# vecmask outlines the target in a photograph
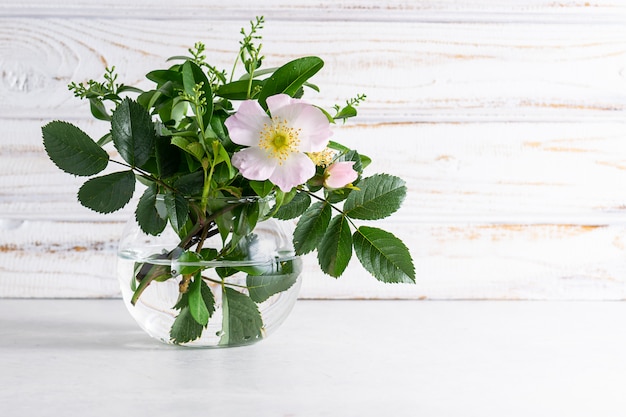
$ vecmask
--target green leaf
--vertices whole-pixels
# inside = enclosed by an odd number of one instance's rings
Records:
[[[94,97],[89,99],[90,105],[90,110],[92,114],[96,119],[106,121],[110,121],[111,117],[108,113],[103,103],[99,98]]]
[[[111,133],[114,144],[120,155],[125,161],[133,167],[140,167],[148,161],[152,155],[153,150],[156,139],[156,133],[149,113],[138,103],[126,97],[119,105],[113,113],[111,124]]]
[[[181,156],[180,152],[177,147],[173,146],[169,137],[157,136],[155,144],[155,156],[158,174],[160,178],[166,178],[176,174],[180,164]]]
[[[399,209],[406,195],[406,189],[405,182],[401,179],[397,177],[385,174],[378,174],[371,177],[363,179],[358,185],[359,191],[352,192],[346,200],[343,210],[346,215],[351,218],[366,220],[373,220],[385,218]]]
[[[96,143],[101,147],[102,147],[112,141],[111,135],[110,132],[102,136]]]
[[[222,334],[219,345],[236,345],[249,343],[253,340],[263,338],[262,330],[263,326],[263,322],[257,306],[248,296],[228,287],[224,287],[223,294],[223,311]]]
[[[189,216],[189,205],[187,200],[184,196],[169,192],[165,194],[164,201],[170,223],[175,231],[178,233],[186,223]]]
[[[371,227],[360,226],[354,234],[353,239],[354,249],[358,259],[367,271],[380,281],[388,283],[415,283],[415,272],[413,262],[408,249],[403,242],[392,234],[383,230]]]
[[[269,180],[263,181],[252,181],[252,179],[249,183],[250,186],[257,195],[261,197],[266,197],[272,190],[274,186]]]
[[[182,66],[182,79],[185,92],[190,95],[194,94],[193,90],[196,85],[202,84],[201,90],[206,101],[204,105],[204,112],[202,116],[204,127],[210,126],[210,122],[213,110],[213,95],[210,82],[201,67],[191,61],[186,61]]]
[[[338,112],[334,117],[334,119],[339,120],[354,117],[357,115],[357,111],[353,106],[349,105],[347,105]]]
[[[259,202],[253,202],[255,203],[246,204],[234,210],[235,220],[233,224],[233,234],[231,242],[234,244],[240,240],[240,239],[253,231],[258,221],[260,213],[260,206]]]
[[[303,192],[300,192],[295,194],[295,195],[290,202],[280,207],[274,216],[274,217],[282,220],[286,220],[293,219],[301,215],[308,209],[311,204],[311,199],[309,195]]]
[[[202,269],[202,266],[198,263],[204,261],[201,255],[193,251],[185,251],[172,263],[172,267],[176,269],[176,273],[182,275],[190,275],[195,273]]]
[[[360,162],[360,170],[354,169],[361,173],[363,169],[365,169],[371,162],[371,158],[368,157],[362,154],[357,154],[360,160],[358,161],[354,158],[354,156],[350,154],[352,152],[356,154],[356,152],[345,146],[333,141],[329,141],[328,147],[335,150],[339,151],[349,156],[344,157],[344,160],[359,162]],[[355,168],[357,165],[355,163]]]
[[[295,229],[293,243],[297,255],[302,255],[310,252],[316,249],[326,230],[330,221],[332,215],[330,205],[325,202],[316,202],[307,209],[301,217]]]
[[[261,275],[247,275],[247,285],[250,297],[256,303],[264,302],[273,295],[285,291],[293,286],[296,282],[301,270],[300,262],[295,261],[285,261],[277,264],[275,271]]]
[[[205,327],[207,326],[209,318],[211,317],[214,311],[214,299],[210,289],[203,280],[199,272],[197,273],[194,278],[189,288],[188,297],[189,295],[189,306],[190,312],[195,321]]]
[[[156,236],[162,232],[167,224],[167,220],[161,216],[157,208],[157,198],[158,192],[156,184],[151,184],[144,192],[139,200],[135,213],[135,218],[141,229],[147,234]]]
[[[101,213],[109,213],[120,209],[126,205],[132,197],[135,187],[135,177],[133,171],[128,171],[118,172],[90,179],[78,190],[78,199],[82,205],[95,211]]]
[[[249,84],[248,80],[240,80],[232,82],[223,85],[218,88],[215,95],[231,100],[244,100],[248,99],[248,88]],[[252,85],[250,90],[253,91],[257,88],[263,85],[263,81],[257,80],[253,80]]]
[[[170,331],[170,338],[173,343],[178,344],[187,343],[199,338],[202,334],[204,327],[195,320],[191,313],[189,306],[188,305],[181,308],[180,312],[174,321],[174,322]]]
[[[263,88],[259,94],[258,99],[259,104],[265,109],[267,109],[266,100],[270,96],[282,93],[288,94],[293,97],[307,80],[317,73],[323,67],[324,63],[320,58],[311,56],[312,57],[302,57],[287,63],[276,70],[265,82]]]
[[[77,127],[67,122],[53,121],[42,127],[43,141],[46,152],[55,165],[65,172],[75,175],[82,176],[88,176],[97,174],[106,168],[109,160],[108,154],[85,133]]]
[[[345,270],[352,256],[352,236],[349,224],[344,215],[337,215],[331,221],[318,247],[318,261],[323,271],[329,275],[335,277],[339,277]]]
[[[158,85],[162,85],[169,81],[177,85],[182,86],[182,76],[180,72],[172,70],[155,70],[146,74],[146,78],[154,82]]]
[[[228,152],[220,141],[216,139],[212,142],[213,154],[215,159],[213,164],[217,165],[223,163],[227,166],[228,170],[228,179],[233,179],[237,172],[232,166],[230,156]]]
[[[347,151],[341,158],[342,161],[354,162],[352,169],[360,174],[362,174],[363,170],[361,157],[358,152],[354,150]]]
[[[171,139],[172,144],[190,154],[200,162],[205,155],[205,150],[199,142],[191,140],[181,136],[176,136]]]
[[[160,282],[164,282],[172,278],[171,268],[167,265],[156,264],[149,262],[143,263],[136,263],[134,272],[136,280],[134,278],[132,283],[138,282],[140,286],[133,285],[133,295],[131,299],[131,304],[135,305],[143,292],[153,281]],[[148,258],[156,260],[169,259],[170,254],[156,254]]]
[[[203,187],[204,175],[202,171],[197,171],[189,174],[184,175],[179,178],[174,182],[173,187],[181,193],[185,195],[201,195]]]

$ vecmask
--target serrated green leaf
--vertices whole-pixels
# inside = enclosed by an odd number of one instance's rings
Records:
[[[135,212],[135,218],[141,229],[147,234],[156,236],[162,232],[167,224],[167,220],[163,217],[162,217],[157,208],[157,200],[158,190],[156,184],[151,184],[144,192],[138,202]]]
[[[108,154],[85,133],[77,127],[67,122],[54,121],[49,123],[42,128],[43,142],[46,152],[55,165],[65,172],[75,175],[82,176],[88,176],[97,174],[106,168],[109,160]]]
[[[276,270],[262,275],[247,275],[247,286],[249,291],[249,295],[252,300],[257,303],[264,302],[270,297],[276,294],[287,290],[295,284],[301,271],[301,264],[298,260],[280,262],[276,266]]]
[[[189,306],[185,306],[180,309],[180,312],[175,319],[170,332],[170,339],[172,343],[181,344],[190,342],[199,338],[202,334],[204,327],[195,320],[192,315]]]
[[[283,220],[290,220],[302,215],[311,205],[311,199],[309,195],[300,191],[299,193],[296,193],[289,203],[281,206],[275,214],[274,217]]]
[[[173,228],[177,233],[181,230],[187,221],[189,216],[189,205],[187,199],[179,194],[169,192],[165,194],[164,201],[168,217]]]
[[[302,255],[310,252],[316,249],[324,234],[330,221],[332,215],[330,205],[325,202],[316,202],[307,209],[301,217],[295,229],[293,243],[297,255]]]
[[[400,178],[386,174],[378,174],[362,180],[358,183],[359,190],[351,193],[346,200],[343,208],[344,212],[348,217],[356,219],[369,220],[381,219],[389,216],[399,209],[406,195],[406,189],[405,182]]]
[[[392,234],[381,229],[364,226],[360,226],[354,234],[353,239],[354,249],[357,257],[365,269],[380,281],[388,283],[415,283],[415,271],[412,259],[408,249],[403,242]]]
[[[189,174],[184,175],[179,178],[174,182],[173,187],[181,193],[185,195],[201,195],[203,187],[204,175],[201,171],[197,171]]]
[[[258,101],[261,106],[266,109],[266,99],[273,95],[284,93],[293,97],[297,95],[303,84],[323,67],[324,63],[319,57],[309,56],[311,57],[302,57],[287,63],[276,70],[273,75],[266,79],[263,87],[258,97]]]
[[[156,139],[156,133],[150,115],[145,108],[135,101],[127,98],[121,102],[113,113],[111,124],[111,133],[114,145],[124,160],[133,167],[140,167],[148,161],[152,155],[153,150]]]
[[[135,177],[133,171],[128,171],[118,172],[90,179],[78,190],[78,199],[82,205],[95,211],[101,213],[109,213],[120,209],[126,205],[132,197],[135,187]]]
[[[318,261],[323,271],[330,276],[337,277],[341,276],[345,270],[352,256],[352,235],[350,229],[349,223],[344,215],[337,215],[331,221],[318,247]]]
[[[248,296],[228,287],[224,287],[222,304],[223,312],[222,334],[219,345],[237,345],[249,343],[256,339],[262,338],[263,321],[257,306]]]

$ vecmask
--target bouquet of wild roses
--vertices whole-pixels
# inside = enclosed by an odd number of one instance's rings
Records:
[[[317,90],[308,80],[322,68],[323,62],[319,57],[302,57],[277,68],[261,69],[263,58],[256,43],[263,19],[257,18],[243,38],[231,77],[205,61],[204,44],[198,43],[189,52],[191,56],[171,58],[182,62],[168,68],[149,72],[146,77],[155,84],[152,90],[144,91],[118,83],[114,68],[107,70],[104,81],[69,85],[76,95],[89,101],[93,116],[110,123],[110,132],[96,142],[77,127],[66,122],[54,121],[43,127],[44,146],[50,158],[62,170],[77,176],[93,176],[102,172],[112,162],[122,169],[87,180],[78,192],[79,203],[102,214],[123,208],[134,195],[136,180],[145,186],[135,212],[136,221],[145,233],[158,236],[168,226],[180,237],[180,244],[167,253],[154,254],[155,258],[180,261],[238,259],[237,246],[243,236],[253,233],[258,222],[269,217],[285,220],[299,219],[292,238],[296,256],[316,251],[320,269],[335,278],[343,274],[354,252],[364,268],[380,281],[394,283],[414,282],[414,268],[409,251],[401,241],[389,232],[369,226],[357,226],[353,220],[375,220],[385,218],[398,210],[406,194],[406,184],[399,178],[387,174],[363,175],[371,159],[330,139],[332,122],[356,116],[356,106],[365,98],[359,96],[328,112],[301,100],[306,88]],[[172,342],[186,342],[199,336],[210,318],[214,300],[204,283],[202,271],[188,268],[182,275],[177,309],[181,311],[178,324],[171,332]],[[171,268],[145,263],[135,267],[132,303],[136,302],[148,285],[175,278]],[[259,200],[251,207],[215,204],[225,198]],[[213,235],[221,235],[221,248],[205,247],[206,240]],[[122,160],[111,160],[104,148],[110,141]],[[233,76],[238,62],[243,64],[245,71],[237,80]],[[264,203],[269,195],[273,198],[270,206]],[[136,94],[136,98],[122,97],[128,94]]]

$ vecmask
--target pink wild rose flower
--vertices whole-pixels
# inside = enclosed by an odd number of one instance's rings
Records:
[[[324,187],[331,189],[337,189],[345,187],[355,181],[358,177],[358,173],[353,168],[354,162],[348,161],[346,162],[336,162],[332,164],[325,170]]]
[[[319,152],[325,149],[332,133],[328,119],[319,109],[298,99],[294,99],[284,93],[267,98],[267,104],[271,119],[257,101],[249,100],[242,102],[237,112],[228,118],[225,123],[232,141],[237,144],[247,146],[233,155],[231,159],[232,163],[246,179],[262,181],[268,179],[283,191],[288,192],[294,187],[304,183],[315,175],[315,164],[305,153],[310,152]]]

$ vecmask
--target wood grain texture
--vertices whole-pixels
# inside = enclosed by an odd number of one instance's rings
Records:
[[[389,223],[383,226],[407,241],[415,258],[417,274],[417,285],[379,283],[354,263],[339,280],[321,274],[314,255],[305,257],[301,298],[315,298],[371,299],[378,298],[407,299],[558,299],[626,300],[626,264],[623,260],[626,255],[626,226],[539,225],[456,225],[417,223]],[[92,222],[29,220],[3,220],[0,225],[0,294],[4,297],[109,297],[118,295],[118,286],[115,276],[116,244],[125,224],[121,222]]]
[[[326,68],[314,80],[323,89],[320,95],[309,95],[320,105],[331,106],[359,93],[366,93],[369,99],[362,109],[362,115],[369,120],[473,121],[494,120],[530,121],[595,119],[622,120],[626,101],[626,25],[598,24],[506,24],[460,23],[450,24],[401,22],[390,25],[373,22],[269,22],[264,30],[265,64],[270,67],[305,54],[318,55],[326,61]],[[3,98],[0,109],[4,118],[63,117],[88,116],[84,106],[73,98],[66,86],[69,82],[100,78],[106,66],[117,66],[121,82],[150,88],[143,75],[151,69],[167,67],[166,57],[182,54],[199,39],[207,43],[207,54],[217,67],[230,69],[238,46],[238,24],[228,21],[207,22],[182,32],[180,28],[186,21],[174,20],[19,18],[0,18],[0,94]]]
[[[302,55],[319,55],[327,65],[314,81],[323,91],[305,97],[327,108],[361,92],[369,96],[356,122],[336,127],[334,139],[375,158],[370,172],[385,171],[405,178],[410,192],[402,210],[382,225],[404,239],[415,257],[419,285],[382,285],[354,264],[339,281],[321,275],[314,257],[306,257],[303,298],[522,299],[624,299],[626,294],[625,248],[626,168],[626,2],[478,1],[393,1],[355,0],[341,2],[268,0],[261,5],[242,0],[221,4],[184,0],[173,11],[165,1],[137,2],[70,0],[54,6],[44,1],[0,2],[0,232],[0,297],[108,297],[117,295],[115,276],[115,246],[130,208],[106,217],[89,211],[76,203],[75,194],[83,180],[63,174],[47,158],[41,144],[41,126],[53,119],[70,119],[95,138],[104,134],[107,125],[89,120],[88,108],[67,90],[67,83],[101,77],[106,66],[116,65],[122,82],[150,88],[143,76],[150,69],[167,66],[166,57],[183,54],[197,40],[205,42],[211,62],[230,69],[239,40],[239,28],[255,15],[264,13],[268,21],[264,30],[265,66],[273,66]]]
[[[381,171],[400,176],[407,181],[409,192],[404,208],[391,219],[403,223],[519,223],[559,223],[593,225],[621,223],[626,215],[626,157],[623,153],[626,131],[624,123],[414,123],[355,123],[335,126],[333,138],[374,158],[370,173]],[[76,190],[86,180],[65,174],[48,159],[41,143],[41,126],[46,123],[45,119],[30,120],[10,120],[3,124],[5,135],[0,135],[0,212],[4,218],[25,219],[100,221],[107,218],[122,222],[129,214],[129,209],[103,217],[82,207],[76,202]],[[106,123],[80,120],[76,123],[94,138],[103,134]],[[113,148],[109,147],[112,158],[116,156]]]
[[[208,19],[215,20],[246,20],[255,15],[264,15],[276,20],[300,19],[310,21],[348,20],[353,21],[395,21],[476,22],[513,21],[561,23],[575,21],[588,23],[591,17],[606,22],[623,22],[623,13],[626,8],[624,1],[601,0],[597,1],[508,0],[499,1],[487,0],[422,0],[418,1],[408,0],[349,0],[345,1],[315,0],[300,0],[296,2],[284,0],[267,0],[260,2],[245,0],[233,0],[226,2],[195,0],[177,1],[175,8],[166,0],[138,0],[131,2],[121,2],[117,0],[105,0],[97,2],[86,0],[64,0],[61,5],[39,0],[26,0],[18,3],[5,0],[0,4],[1,15],[13,16],[110,17],[114,18],[125,17],[152,19],[184,18],[190,20]]]

